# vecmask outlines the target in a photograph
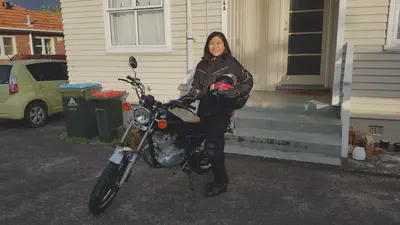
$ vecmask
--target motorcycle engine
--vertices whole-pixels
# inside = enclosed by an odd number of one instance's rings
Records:
[[[153,143],[156,156],[155,158],[162,167],[173,167],[181,163],[185,160],[184,151],[184,150],[185,149],[176,147],[175,143],[176,141],[176,135],[165,134],[161,132],[155,132],[153,136]]]

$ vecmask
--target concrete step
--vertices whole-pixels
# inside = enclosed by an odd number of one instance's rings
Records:
[[[249,128],[243,128],[237,127],[232,135],[226,135],[226,145],[235,146],[245,149],[254,149],[258,151],[273,150],[278,151],[298,153],[302,153],[317,154],[332,157],[340,157],[341,151],[341,141],[340,133],[336,134],[328,134],[314,133],[300,132],[276,130]]]
[[[283,103],[275,102],[277,103],[267,102],[263,103],[253,103],[255,104],[249,103],[239,111],[253,111],[263,113],[290,113],[294,114],[323,115],[331,116],[338,119],[340,118],[340,108],[336,107],[332,107],[331,105],[327,104],[302,103]]]
[[[282,130],[298,132],[322,133],[325,134],[340,134],[341,130],[341,121],[330,116],[322,115],[314,115],[287,113],[268,112],[246,111],[236,111],[233,120],[237,128],[254,128],[259,129]]]
[[[292,113],[315,114],[326,114],[337,117],[339,112],[337,107],[332,107],[329,100],[324,96],[306,96],[286,95],[274,93],[262,94],[258,94],[256,93],[251,96],[246,105],[242,110],[244,111],[249,110],[249,111],[268,112],[279,112]]]
[[[328,156],[321,154],[317,154],[298,152],[287,152],[278,150],[268,149],[258,149],[242,147],[237,145],[225,145],[225,152],[228,153],[241,155],[245,155],[262,157],[266,158],[279,159],[296,161],[316,163],[323,164],[339,166],[341,165],[341,158],[336,156]]]

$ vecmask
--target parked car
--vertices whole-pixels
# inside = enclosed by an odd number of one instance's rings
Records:
[[[68,78],[67,65],[65,60],[31,59],[32,60],[19,60],[0,63],[0,119],[24,119],[29,127],[40,127],[45,124],[49,115],[63,111],[62,98],[59,85],[63,83],[68,83]]]

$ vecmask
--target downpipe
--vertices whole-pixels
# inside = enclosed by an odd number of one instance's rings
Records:
[[[193,46],[194,40],[193,36],[192,23],[192,2],[191,0],[187,0],[186,4],[187,8],[186,10],[187,12],[187,71],[190,71],[193,67]]]

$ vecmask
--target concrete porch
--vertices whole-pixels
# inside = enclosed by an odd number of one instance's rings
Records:
[[[226,152],[240,154],[292,160],[337,165],[341,165],[341,122],[338,116],[337,109],[331,107],[329,103],[331,99],[330,93],[322,92],[290,92],[286,91],[274,92],[262,92],[254,91],[251,96],[246,107],[236,112],[233,120],[236,125],[233,135],[226,135]]]

